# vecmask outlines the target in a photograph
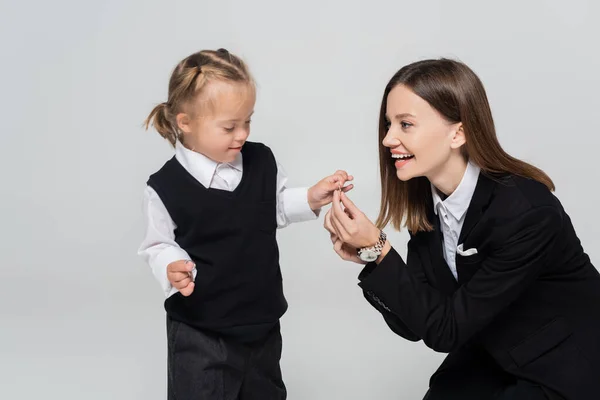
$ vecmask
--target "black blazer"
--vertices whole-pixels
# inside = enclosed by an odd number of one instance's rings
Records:
[[[457,283],[443,258],[442,240],[438,218],[431,207],[430,221],[435,224],[435,231],[411,234],[406,264],[393,248],[379,264],[368,263],[359,275],[359,284],[369,302],[381,313],[393,332],[411,341],[423,340],[426,345],[439,352],[453,353],[471,346],[482,348],[493,357],[500,367],[512,375],[536,382],[570,400],[600,398],[600,275],[582,248],[569,218],[557,198],[543,185],[535,181],[513,176],[493,179],[481,173],[458,240],[465,250],[475,248],[478,253],[468,256],[456,255]]]

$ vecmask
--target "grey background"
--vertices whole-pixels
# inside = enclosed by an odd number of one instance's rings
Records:
[[[166,386],[166,353],[163,296],[148,267],[135,254],[143,233],[141,198],[146,178],[172,154],[169,146],[154,131],[144,132],[140,125],[155,103],[165,100],[169,74],[177,61],[198,49],[225,47],[246,59],[260,86],[251,139],[268,143],[289,173],[291,186],[310,185],[341,167],[357,177],[351,197],[371,218],[376,218],[379,202],[376,126],[379,103],[387,80],[404,64],[427,57],[447,56],[462,59],[477,72],[487,88],[502,145],[512,154],[540,166],[551,175],[589,255],[600,266],[600,230],[598,223],[598,115],[600,84],[598,2],[587,1],[487,2],[469,1],[225,1],[4,1],[0,2],[1,172],[0,399],[165,399]],[[291,400],[320,399],[420,399],[443,355],[395,336],[365,300],[356,284],[360,266],[343,262],[334,253],[321,219],[280,230],[281,261],[290,309],[283,319],[284,351],[282,364]],[[405,255],[406,234],[389,231],[392,243]]]

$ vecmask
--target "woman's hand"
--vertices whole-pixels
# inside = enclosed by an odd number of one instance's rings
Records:
[[[379,239],[380,231],[366,216],[363,212],[358,209],[346,194],[336,191],[332,204],[331,211],[331,224],[336,234],[344,243],[356,248],[360,248],[374,246]]]
[[[370,247],[376,244],[379,239],[380,231],[354,204],[346,195],[338,190],[334,193],[334,197],[331,208],[324,217],[324,228],[330,232],[330,236],[336,252],[342,259],[362,264],[367,264],[358,257],[357,248]],[[375,261],[378,265],[391,249],[389,241],[386,241],[379,258]]]
[[[336,234],[330,232],[330,237],[332,242],[334,246],[334,250],[343,260],[350,261],[360,264],[367,264],[359,258],[357,253],[357,249],[343,243]],[[330,219],[330,211],[326,215],[325,219],[327,220]]]
[[[356,255],[355,249],[373,246],[379,239],[380,231],[354,204],[346,195],[338,190],[333,195],[332,205],[325,217],[324,227],[330,232],[332,241],[337,253],[344,259],[349,259],[351,252],[354,258],[350,261],[360,261]]]

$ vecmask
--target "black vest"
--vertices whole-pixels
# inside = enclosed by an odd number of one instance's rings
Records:
[[[287,303],[283,295],[278,246],[276,240],[276,186],[277,166],[273,155],[268,147],[260,143],[246,142],[242,149],[243,161],[243,177],[237,188],[233,192],[205,187],[186,171],[174,156],[157,172],[149,177],[148,183],[158,194],[176,225],[175,240],[190,256],[196,265],[197,273],[194,292],[188,298],[177,292],[165,301],[165,309],[170,317],[198,328],[236,337],[244,341],[260,338],[276,325],[287,309]]]

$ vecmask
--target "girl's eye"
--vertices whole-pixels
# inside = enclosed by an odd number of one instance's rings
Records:
[[[231,132],[230,133],[234,131],[235,127],[226,127],[224,128],[227,132]]]
[[[392,124],[388,121],[385,121],[385,126],[386,130],[389,130],[391,125]]]
[[[404,129],[406,129],[412,126],[412,124],[407,122],[403,122],[405,121],[401,122],[401,127]]]
[[[247,120],[245,123],[249,125],[251,122],[251,120]]]

